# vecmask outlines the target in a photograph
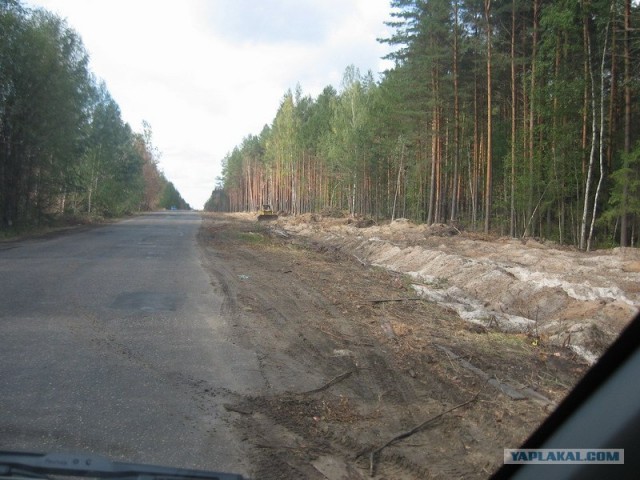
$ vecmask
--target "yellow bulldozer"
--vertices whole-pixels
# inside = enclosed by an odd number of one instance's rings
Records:
[[[270,204],[262,204],[257,220],[260,221],[265,221],[276,220],[278,217],[278,215],[274,213],[272,208]]]

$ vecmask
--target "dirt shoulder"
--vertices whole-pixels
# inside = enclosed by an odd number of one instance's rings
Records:
[[[375,478],[485,478],[502,464],[503,449],[518,446],[585,372],[588,363],[569,349],[543,342],[527,333],[496,331],[462,319],[455,310],[418,297],[408,276],[377,267],[326,243],[289,233],[276,224],[266,224],[236,216],[206,214],[199,237],[214,285],[225,297],[221,312],[232,323],[236,342],[256,352],[267,389],[249,396],[239,397],[224,408],[246,442],[247,455],[254,463],[254,478],[368,478],[372,472]],[[389,441],[404,434],[408,435],[387,445]]]

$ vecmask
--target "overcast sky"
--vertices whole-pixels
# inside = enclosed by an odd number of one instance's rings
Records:
[[[304,93],[316,97],[329,83],[338,89],[346,66],[353,64],[364,73],[369,69],[376,75],[390,65],[381,59],[389,48],[375,40],[388,34],[383,22],[389,19],[389,0],[30,0],[28,5],[43,7],[67,19],[69,26],[79,33],[91,58],[91,71],[104,81],[121,109],[123,119],[141,133],[143,119],[152,126],[154,144],[161,153],[160,167],[193,208],[201,208],[215,186],[215,178],[221,174],[221,160],[249,134],[258,134],[274,117],[284,93],[300,84]]]

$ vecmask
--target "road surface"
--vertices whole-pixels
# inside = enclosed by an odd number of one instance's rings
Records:
[[[220,312],[223,299],[214,289],[207,272],[203,268],[196,236],[202,220],[197,213],[167,212],[140,216],[109,225],[36,239],[0,244],[0,449],[23,449],[39,451],[90,451],[121,460],[248,473],[249,466],[240,440],[235,437],[223,405],[228,398],[264,388],[255,354],[231,341],[229,326]]]

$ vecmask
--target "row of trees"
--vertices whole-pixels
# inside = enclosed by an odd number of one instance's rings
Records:
[[[53,214],[66,213],[115,216],[134,211],[155,209],[170,201],[168,205],[187,206],[174,188],[157,168],[157,153],[152,146],[150,128],[146,124],[144,134],[136,133],[122,120],[120,110],[103,83],[96,80],[88,69],[88,56],[78,35],[58,17],[44,10],[28,10],[16,0],[0,0],[0,228],[36,223]]]
[[[315,100],[299,91],[286,93],[272,124],[256,136],[250,135],[224,159],[223,175],[206,208],[250,211],[263,201],[269,201],[278,209],[299,213],[331,208],[382,218],[406,217],[423,222],[457,222],[473,228],[516,236],[539,236],[589,249],[592,243],[629,245],[637,242],[640,213],[640,129],[638,122],[639,52],[638,7],[628,0],[392,0],[393,36],[383,40],[396,48],[390,56],[396,64],[379,82],[349,66],[339,91],[328,86]]]

